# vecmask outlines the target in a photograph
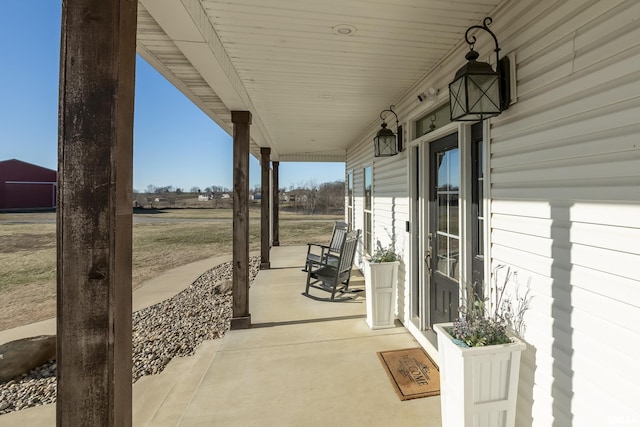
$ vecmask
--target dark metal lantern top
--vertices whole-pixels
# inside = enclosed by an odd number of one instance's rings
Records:
[[[376,137],[378,137],[378,138],[382,136],[386,137],[389,136],[393,136],[395,139],[395,134],[389,129],[387,129],[387,125],[386,122],[383,122],[381,126],[381,128],[378,132]]]
[[[463,76],[464,75],[495,75],[499,74],[495,71],[494,71],[490,64],[483,62],[478,62],[477,59],[480,55],[472,49],[466,54],[465,58],[469,61],[457,71],[455,76],[454,81]]]

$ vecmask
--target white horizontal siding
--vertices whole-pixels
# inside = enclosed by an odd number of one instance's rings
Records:
[[[347,152],[346,169],[347,173],[353,172],[354,180],[354,216],[353,229],[364,230],[364,169],[367,165],[372,164],[373,159],[372,150],[372,142],[368,144],[364,141],[359,144],[351,147]],[[361,269],[363,268],[364,250],[361,236],[354,262]]]
[[[355,214],[357,227],[363,229],[363,170],[365,166],[372,165],[373,177],[373,244],[374,250],[379,243],[383,248],[393,243],[397,252],[404,258],[409,255],[409,235],[406,231],[406,222],[409,218],[408,211],[407,154],[406,150],[395,156],[389,157],[373,158],[373,133],[348,150],[346,168],[354,171],[354,184],[356,191],[356,201]],[[398,313],[404,313],[405,301],[405,289],[407,278],[405,266],[401,264],[398,276]],[[362,269],[362,248],[356,262]]]
[[[409,253],[410,238],[405,225],[409,218],[407,168],[407,159],[408,153],[406,150],[395,156],[384,158],[375,158],[374,165],[374,246],[380,245],[385,248],[391,243],[402,258],[398,273],[397,313],[402,319],[406,306],[409,302],[405,300],[405,289],[409,286],[406,263]]]
[[[533,299],[527,317],[526,340],[530,346],[523,359],[518,425],[613,425],[616,417],[640,423],[637,400],[640,379],[631,347],[640,340],[640,181],[640,16],[639,1],[575,1],[540,1],[535,8],[536,17],[523,12],[509,21],[509,29],[525,28],[509,41],[507,49],[517,51],[518,102],[491,125],[491,252],[493,265],[508,264],[518,271],[519,282],[528,281]]]
[[[402,216],[403,220],[407,218],[407,210],[406,212],[408,189],[406,164],[407,160],[407,152],[406,150],[395,156],[375,158],[373,160],[374,184],[375,195],[374,204],[375,215],[391,219],[392,217],[398,219],[398,215]],[[389,227],[392,223],[380,220],[378,226],[384,226]],[[370,144],[371,155],[373,153],[373,144]],[[390,241],[381,240],[384,246]],[[406,207],[399,210],[400,207]]]

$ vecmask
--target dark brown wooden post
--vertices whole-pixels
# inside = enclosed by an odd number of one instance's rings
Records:
[[[132,348],[131,326],[133,122],[137,0],[67,0],[62,3],[61,55],[59,105],[57,251],[57,426],[132,426]]]
[[[273,221],[273,246],[280,246],[279,237],[279,162],[277,161],[272,162],[273,168],[273,211],[272,215]]]
[[[234,206],[233,229],[233,316],[231,322],[231,329],[246,329],[251,327],[251,317],[249,311],[249,160],[251,113],[247,111],[232,111],[233,133],[233,160],[234,164],[233,175],[233,202]]]
[[[269,147],[261,147],[260,151],[261,153],[261,269],[270,269],[270,239],[271,235],[270,218],[270,153],[271,151]]]

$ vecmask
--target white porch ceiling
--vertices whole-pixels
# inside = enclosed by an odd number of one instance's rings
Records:
[[[249,110],[253,113],[252,152],[257,155],[261,146],[272,147],[272,159],[283,161],[345,161],[346,148],[379,122],[379,112],[395,103],[463,40],[465,30],[493,12],[503,0],[148,0],[140,0],[138,16],[138,52],[227,132],[232,133],[230,110]],[[336,28],[344,25],[354,26],[355,31],[348,35],[338,34]]]

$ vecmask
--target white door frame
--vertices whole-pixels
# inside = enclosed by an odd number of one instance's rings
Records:
[[[459,220],[461,249],[460,258],[460,284],[466,283],[471,272],[471,261],[469,256],[471,252],[469,207],[471,202],[470,176],[471,170],[471,124],[455,122],[415,139],[407,144],[408,149],[409,215],[411,230],[410,258],[413,265],[409,274],[408,301],[406,317],[411,325],[421,331],[427,331],[431,329],[429,322],[430,317],[429,284],[428,274],[424,260],[427,250],[428,243],[423,234],[427,232],[429,223],[429,194],[427,185],[429,178],[429,144],[453,133],[458,132],[458,146],[460,150],[460,178],[461,182],[460,197],[460,215]],[[415,292],[416,282],[420,292]],[[416,304],[419,308],[419,312],[415,312]],[[417,305],[415,298],[421,298]]]

